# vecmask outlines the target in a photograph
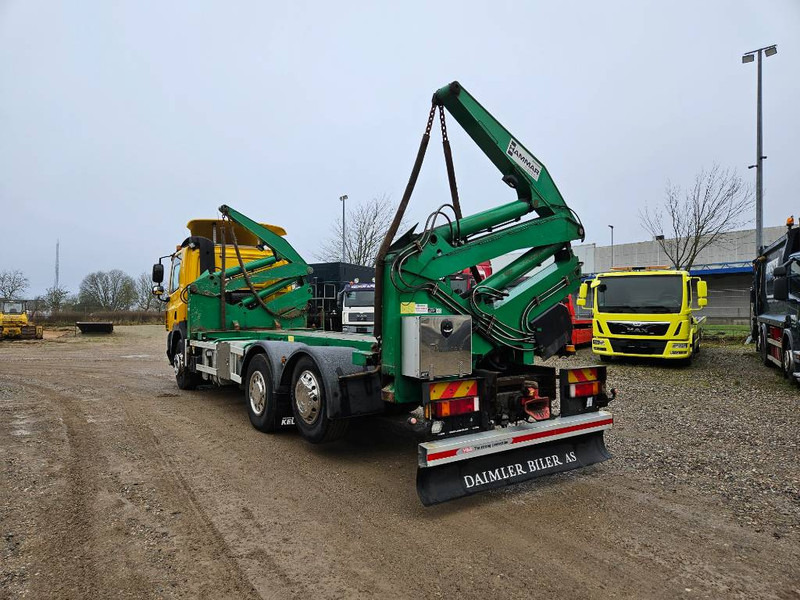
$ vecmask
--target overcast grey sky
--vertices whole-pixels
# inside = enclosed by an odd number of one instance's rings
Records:
[[[384,193],[398,201],[407,181],[434,90],[456,78],[545,164],[568,202],[587,226],[587,241],[607,244],[613,223],[616,243],[648,239],[637,218],[638,207],[662,200],[666,180],[689,184],[698,170],[717,162],[754,181],[755,135],[756,64],[742,65],[741,53],[775,43],[780,51],[764,67],[765,225],[779,225],[789,213],[800,213],[797,185],[800,126],[800,1],[458,2],[117,2],[4,0],[0,2],[0,197],[2,212],[0,270],[21,268],[31,281],[31,297],[53,284],[56,237],[61,239],[61,282],[74,293],[87,272],[121,268],[135,277],[183,239],[188,219],[215,216],[218,204],[227,203],[254,218],[285,226],[290,240],[309,261],[341,211],[340,194],[356,202]],[[451,136],[464,212],[480,211],[514,198],[491,165],[451,119]],[[449,198],[438,137],[434,141],[410,209],[416,220]]]

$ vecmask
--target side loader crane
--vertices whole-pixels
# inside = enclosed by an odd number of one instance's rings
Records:
[[[604,408],[615,395],[607,389],[605,366],[560,369],[534,364],[534,356],[550,357],[570,340],[570,316],[560,301],[580,285],[580,265],[569,244],[585,235],[582,224],[563,199],[545,167],[456,81],[436,91],[422,141],[404,196],[376,259],[375,335],[319,331],[305,328],[305,315],[311,292],[308,279],[311,270],[276,227],[262,225],[224,204],[219,209],[223,219],[211,222],[215,241],[199,236],[197,228],[172,257],[169,305],[167,312],[168,352],[179,387],[193,387],[199,383],[238,384],[244,389],[251,424],[267,433],[291,422],[310,443],[328,442],[343,436],[351,419],[378,414],[398,416],[419,437],[417,490],[422,503],[429,505],[551,473],[573,469],[609,459],[602,437],[614,419]],[[503,181],[516,192],[516,199],[474,215],[462,216],[444,113],[449,112],[501,172]],[[452,201],[434,210],[419,233],[415,228],[394,240],[420,171],[438,110]],[[522,248],[526,251],[510,264],[483,279],[476,266]],[[448,283],[448,276],[470,268],[476,284],[461,294]],[[163,282],[163,264],[154,265],[153,282]]]

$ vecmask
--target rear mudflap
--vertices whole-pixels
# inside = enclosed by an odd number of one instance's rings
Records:
[[[599,431],[499,453],[486,455],[432,467],[419,468],[417,472],[417,490],[421,502],[427,506],[529,480],[537,477],[579,468],[607,460],[611,457],[604,444],[603,432]]]

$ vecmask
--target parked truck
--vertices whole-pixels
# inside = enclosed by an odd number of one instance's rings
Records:
[[[592,340],[593,319],[591,313],[586,314],[585,306],[577,306],[577,299],[575,294],[571,294],[566,297],[563,302],[567,308],[570,314],[572,330],[571,345],[576,348],[590,345]]]
[[[312,290],[312,297],[308,317],[308,326],[324,330],[360,333],[373,333],[374,282],[375,268],[343,262],[311,263],[313,271],[309,278]]]
[[[607,389],[605,366],[561,369],[534,364],[534,356],[549,357],[570,338],[569,315],[560,301],[580,284],[580,267],[569,243],[585,236],[582,224],[565,202],[544,166],[456,81],[435,92],[426,129],[405,193],[377,256],[373,335],[313,330],[306,327],[310,268],[284,237],[283,229],[258,223],[224,204],[219,209],[222,217],[205,228],[219,232],[215,242],[196,240],[197,228],[171,257],[170,287],[163,291],[164,270],[160,260],[153,268],[154,293],[167,295],[167,355],[173,365],[178,386],[185,389],[204,383],[242,386],[251,423],[260,431],[271,432],[291,422],[308,442],[319,443],[341,438],[352,420],[372,414],[394,419],[419,437],[417,489],[421,501],[427,505],[609,459],[603,433],[612,426],[613,416],[604,409],[615,393]],[[445,121],[447,109],[500,171],[504,182],[517,193],[513,201],[472,215],[462,216]],[[439,113],[452,200],[433,211],[421,231],[411,230],[395,239],[421,168],[437,109]],[[527,249],[518,259],[477,283],[468,294],[459,294],[448,283],[447,276],[519,249]],[[509,291],[510,284],[531,271],[533,275]]]
[[[593,315],[592,336],[592,352],[607,361],[615,357],[646,357],[677,361],[688,364],[700,350],[704,317],[694,315],[707,304],[707,283],[698,277],[692,277],[686,270],[671,270],[661,267],[653,269],[636,267],[622,269],[599,274],[592,280],[580,285],[577,304],[584,308],[590,301]]]
[[[787,221],[787,233],[765,249],[754,262],[754,278],[751,290],[752,321],[751,336],[756,342],[756,347],[764,365],[780,367],[784,376],[796,382],[800,381],[800,229],[794,225],[794,220],[791,216]]]

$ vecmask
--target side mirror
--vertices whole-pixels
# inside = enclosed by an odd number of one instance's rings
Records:
[[[707,297],[708,293],[707,288],[707,282],[703,280],[697,280],[697,290],[698,300]]]
[[[577,301],[577,305],[583,307],[586,305],[586,299],[588,292],[588,284],[583,282],[580,286]]]
[[[784,301],[788,300],[788,278],[784,276],[778,276],[780,277],[775,277],[773,285],[773,298],[777,300]],[[785,268],[781,267],[776,267],[775,272],[780,268],[785,272]]]
[[[164,277],[164,268],[161,263],[157,263],[153,265],[152,274],[152,281],[157,284],[162,284]]]
[[[698,307],[701,308],[705,307],[707,304],[707,282],[703,280],[698,278],[696,283],[697,303]]]
[[[159,297],[163,295],[164,294],[164,290],[163,286],[159,284],[152,287],[152,294]]]

